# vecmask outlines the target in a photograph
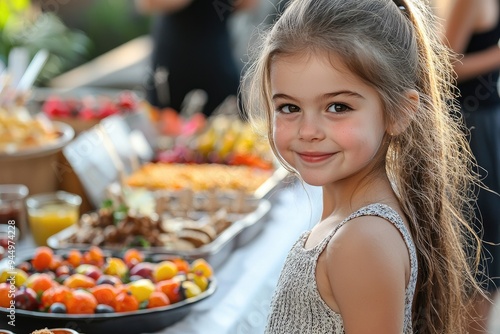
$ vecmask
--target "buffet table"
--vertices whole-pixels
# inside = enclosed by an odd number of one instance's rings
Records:
[[[159,333],[166,334],[192,334],[196,333],[211,334],[224,334],[263,333],[266,322],[268,306],[284,261],[289,249],[303,231],[311,227],[317,220],[311,206],[321,205],[320,194],[317,188],[307,187],[307,192],[299,183],[285,188],[271,196],[273,207],[263,230],[257,237],[246,245],[236,250],[222,267],[216,271],[219,288],[214,295],[194,307],[192,312],[183,320]]]
[[[262,333],[265,326],[269,302],[282,266],[288,251],[301,232],[312,227],[319,217],[318,208],[321,204],[321,195],[319,189],[314,187],[304,187],[296,182],[285,186],[268,197],[273,205],[262,230],[254,239],[236,249],[224,264],[214,269],[218,286],[217,291],[209,298],[193,306],[192,310],[185,318],[155,334],[219,334]],[[32,252],[33,243],[30,237],[21,240],[18,246],[17,255],[22,257]]]

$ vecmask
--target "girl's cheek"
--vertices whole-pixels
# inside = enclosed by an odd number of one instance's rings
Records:
[[[352,132],[348,130],[340,129],[330,129],[330,133],[333,133],[337,142],[346,143],[348,146],[353,140],[353,138],[356,138]]]
[[[278,135],[282,137],[286,135],[291,137],[294,124],[295,123],[286,120],[280,117],[276,117],[274,120],[274,133],[276,137]]]
[[[288,146],[290,142],[290,131],[287,131],[286,127],[280,126],[282,127],[276,126],[273,135],[274,142],[278,151],[282,156],[287,154],[286,153],[286,149]]]

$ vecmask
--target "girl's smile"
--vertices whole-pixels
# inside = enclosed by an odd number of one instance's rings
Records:
[[[306,163],[317,163],[322,162],[334,156],[334,153],[330,153],[312,152],[297,152],[297,155]]]

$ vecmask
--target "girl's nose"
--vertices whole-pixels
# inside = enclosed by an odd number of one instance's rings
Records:
[[[299,129],[298,133],[301,140],[308,141],[321,140],[325,138],[325,134],[321,125],[321,120],[315,115],[311,113],[304,113],[302,118],[300,122]]]

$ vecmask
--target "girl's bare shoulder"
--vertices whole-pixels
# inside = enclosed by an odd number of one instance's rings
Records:
[[[353,219],[340,228],[327,245],[325,262],[328,279],[334,299],[340,310],[345,321],[353,326],[362,317],[368,316],[372,324],[378,323],[383,319],[390,321],[389,317],[398,317],[396,323],[402,324],[402,311],[406,287],[410,270],[409,253],[401,233],[392,223],[378,216],[363,216]],[[397,332],[398,328],[392,328],[386,332]]]
[[[352,219],[343,225],[334,235],[326,248],[332,251],[341,247],[343,253],[348,251],[354,255],[358,253],[365,256],[367,252],[377,251],[377,253],[397,250],[401,251],[407,249],[404,239],[400,230],[391,222],[384,218],[376,216],[361,216]],[[332,254],[332,256],[338,256],[339,254]]]
[[[326,248],[326,260],[329,266],[330,275],[338,279],[345,278],[349,281],[354,275],[361,280],[365,278],[372,278],[378,275],[382,275],[384,280],[390,281],[396,278],[396,282],[401,275],[406,276],[410,266],[409,252],[401,232],[392,222],[377,216],[362,216],[353,219],[342,226],[332,238]],[[403,280],[402,287],[405,285]]]

